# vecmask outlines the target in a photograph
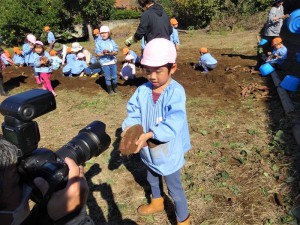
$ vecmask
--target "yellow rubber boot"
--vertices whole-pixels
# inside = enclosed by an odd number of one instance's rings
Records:
[[[187,219],[185,221],[181,222],[177,222],[177,225],[190,225],[190,214]]]
[[[164,201],[163,197],[159,197],[161,198],[151,198],[151,203],[149,204],[141,205],[137,210],[140,215],[150,215],[155,213],[162,212],[164,209]]]

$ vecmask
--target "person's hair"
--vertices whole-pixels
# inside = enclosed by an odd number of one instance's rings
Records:
[[[1,136],[0,137],[0,193],[4,193],[3,192],[3,185],[4,181],[3,180],[5,171],[15,168],[18,160],[18,148],[14,145],[7,141]]]
[[[141,7],[144,7],[148,4],[156,2],[153,0],[138,0],[138,2]]]
[[[163,66],[167,67],[169,73],[173,65],[173,63],[167,63],[167,64]]]
[[[44,46],[39,44],[35,44],[34,46],[34,50],[37,46],[41,46],[43,50],[42,54],[43,53],[45,52],[45,47]]]

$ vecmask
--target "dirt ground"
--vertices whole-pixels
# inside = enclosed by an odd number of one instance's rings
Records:
[[[243,51],[230,48],[209,48],[213,55],[218,59],[218,67],[206,75],[192,69],[191,64],[198,61],[197,47],[183,44],[178,53],[178,69],[173,78],[184,86],[187,96],[187,107],[192,147],[186,157],[187,162],[182,171],[182,178],[187,195],[193,224],[198,225],[230,225],[245,224],[249,225],[296,224],[291,212],[294,197],[298,194],[297,188],[298,180],[293,170],[294,160],[291,153],[297,148],[290,132],[286,132],[284,142],[277,132],[290,130],[276,91],[269,78],[263,78],[249,71],[256,65],[256,54],[254,46]],[[158,215],[143,217],[136,215],[136,208],[149,197],[149,189],[145,177],[145,168],[137,155],[128,158],[120,156],[117,149],[120,138],[120,126],[126,114],[125,108],[126,102],[139,85],[147,81],[142,69],[138,69],[136,81],[129,83],[119,80],[119,94],[111,96],[106,95],[104,77],[92,78],[87,77],[75,78],[63,77],[60,70],[53,72],[52,83],[57,95],[58,111],[38,119],[42,134],[41,146],[56,149],[76,134],[82,126],[92,119],[102,119],[107,125],[107,131],[112,138],[112,145],[105,153],[89,161],[86,166],[86,175],[90,188],[90,195],[88,201],[88,211],[97,224],[137,224],[141,225],[160,224],[177,224],[171,199],[166,195],[166,212]],[[34,81],[32,68],[23,68],[7,67],[4,72],[5,85],[11,94],[34,88],[40,88]],[[240,91],[255,87],[243,97]],[[122,57],[119,53],[118,71],[120,71]],[[260,86],[268,86],[268,91],[259,89]],[[292,96],[297,100],[297,93]]]

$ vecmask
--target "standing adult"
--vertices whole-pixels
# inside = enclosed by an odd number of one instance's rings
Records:
[[[172,34],[173,30],[172,26],[171,26],[169,17],[167,15],[161,5],[157,4],[154,0],[138,0],[139,5],[145,10],[141,16],[140,23],[134,35],[128,38],[125,42],[126,45],[129,46],[135,42],[140,41],[143,37],[146,43],[150,42],[153,38],[164,38],[170,40],[170,35]]]
[[[47,34],[47,41],[49,45],[49,50],[52,50],[55,42],[55,40],[56,42],[55,37],[52,31],[51,31],[49,26],[45,26],[44,29],[44,30]]]
[[[284,14],[284,10],[283,5],[284,1],[282,0],[275,0],[273,3],[271,8],[269,12],[267,21],[263,29],[263,31],[262,36],[270,43],[272,42],[273,38],[281,36],[280,35],[281,28],[283,24],[283,20],[289,17],[289,14]]]

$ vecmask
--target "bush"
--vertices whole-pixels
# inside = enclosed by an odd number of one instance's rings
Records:
[[[130,19],[135,19],[140,18],[141,14],[141,12],[133,10],[119,9],[113,11],[110,17],[111,20],[115,20]]]

